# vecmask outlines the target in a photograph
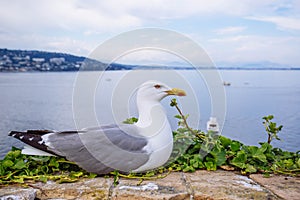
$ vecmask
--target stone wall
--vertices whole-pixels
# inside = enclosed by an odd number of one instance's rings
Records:
[[[139,180],[126,179],[121,178],[118,185],[114,186],[112,178],[105,178],[83,179],[74,183],[69,183],[59,184],[50,181],[46,183],[35,183],[26,188],[23,186],[5,186],[0,188],[0,200],[14,200],[55,199],[82,199],[86,200],[93,199],[103,199],[120,200],[134,199],[138,200],[167,199],[177,200],[190,199],[201,200],[242,199],[240,200],[251,199],[261,199],[270,200],[285,199],[290,200],[295,199],[299,199],[300,189],[300,177],[292,177],[274,176],[270,178],[263,178],[262,175],[256,174],[249,177],[233,172],[229,172],[220,170],[216,171],[203,171],[201,170],[194,173],[172,173],[165,178],[161,179],[144,181],[138,186]]]

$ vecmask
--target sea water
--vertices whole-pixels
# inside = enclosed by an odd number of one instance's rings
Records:
[[[268,139],[262,121],[262,117],[271,114],[275,116],[274,120],[279,125],[284,125],[279,137],[283,140],[271,142],[273,145],[290,151],[300,151],[299,130],[300,114],[300,71],[284,70],[217,70],[220,80],[215,81],[222,94],[214,96],[214,82],[208,82],[204,74],[191,70],[178,70],[175,76],[171,76],[169,71],[158,70],[150,72],[133,72],[138,74],[132,74],[128,71],[84,72],[80,73],[99,74],[99,79],[96,83],[94,95],[92,101],[95,111],[95,115],[99,124],[120,123],[122,118],[137,116],[137,109],[135,105],[135,93],[139,83],[144,79],[157,79],[171,86],[186,89],[188,96],[178,98],[184,114],[190,114],[189,119],[191,127],[206,130],[206,123],[213,114],[220,118],[221,130],[221,134],[249,145],[255,145]],[[78,127],[75,118],[86,105],[74,106],[74,96],[74,91],[78,90],[78,72],[61,72],[41,73],[35,72],[33,73],[0,73],[0,159],[14,146],[22,148],[23,143],[6,135],[12,130],[44,129],[57,130],[74,130]],[[177,129],[177,121],[173,116],[178,113],[174,108],[169,106],[171,96],[162,101],[173,129]],[[135,89],[131,84],[131,89],[126,90],[126,81],[136,82],[133,77],[137,77]],[[218,85],[224,82],[230,83],[230,86]],[[81,99],[89,98],[82,92]],[[216,113],[218,106],[221,106],[220,113]],[[85,81],[89,83],[90,79]]]

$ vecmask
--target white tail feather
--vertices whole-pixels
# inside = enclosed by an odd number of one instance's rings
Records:
[[[48,153],[33,147],[28,145],[25,145],[23,149],[22,150],[22,154],[31,155],[46,156],[55,156],[55,155]]]

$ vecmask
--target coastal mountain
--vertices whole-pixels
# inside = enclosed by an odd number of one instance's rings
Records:
[[[146,69],[190,69],[182,67],[161,65],[159,66],[137,65],[132,65],[116,63],[107,64],[96,60],[91,59],[81,56],[77,56],[69,54],[63,53],[41,51],[31,50],[18,50],[0,49],[0,72],[17,72],[40,71],[71,71],[86,70],[90,71],[97,70],[123,70]]]
[[[18,50],[0,49],[0,72],[7,71],[15,72],[38,71],[69,71],[88,70],[103,70],[107,69],[114,70],[129,69],[128,66],[118,64],[114,64],[108,65],[105,63],[87,58],[82,56],[77,56],[69,54],[64,53],[52,52],[41,51],[31,50]]]
[[[274,62],[266,61],[261,61],[257,62],[234,62],[236,63],[222,62],[218,63],[218,68],[221,69],[234,69],[253,70],[266,70],[264,69],[273,70],[285,70],[294,69],[298,69],[298,67],[294,67],[289,65],[283,64],[279,64]]]
[[[195,69],[191,66],[187,66],[186,63],[165,63],[162,65],[155,65],[151,66],[147,65],[134,65],[115,63],[108,64],[81,56],[77,56],[69,54],[64,53],[29,50],[11,50],[4,48],[0,49],[0,72],[17,72],[40,71],[71,71],[86,70],[90,71],[97,70],[123,70],[146,69]],[[267,61],[261,62],[237,63],[217,63],[217,69],[224,70],[267,70],[265,69],[274,70],[300,70],[300,67],[292,67],[287,65],[283,65]],[[215,67],[210,66],[206,66],[202,69],[215,69]]]

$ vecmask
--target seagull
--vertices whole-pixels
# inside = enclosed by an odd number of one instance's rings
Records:
[[[160,102],[164,98],[170,95],[185,96],[186,94],[184,90],[176,88],[171,88],[162,82],[150,80],[140,85],[137,91],[136,101],[138,110],[138,121],[134,124],[113,124],[87,128],[75,131],[62,131],[62,132],[46,130],[28,130],[24,132],[16,131],[12,131],[8,134],[26,144],[22,152],[23,154],[34,155],[63,157],[75,163],[86,171],[98,174],[107,174],[115,170],[126,173],[135,172],[143,172],[157,168],[165,164],[168,160],[172,152],[173,146],[173,138],[172,131],[163,107]]]

